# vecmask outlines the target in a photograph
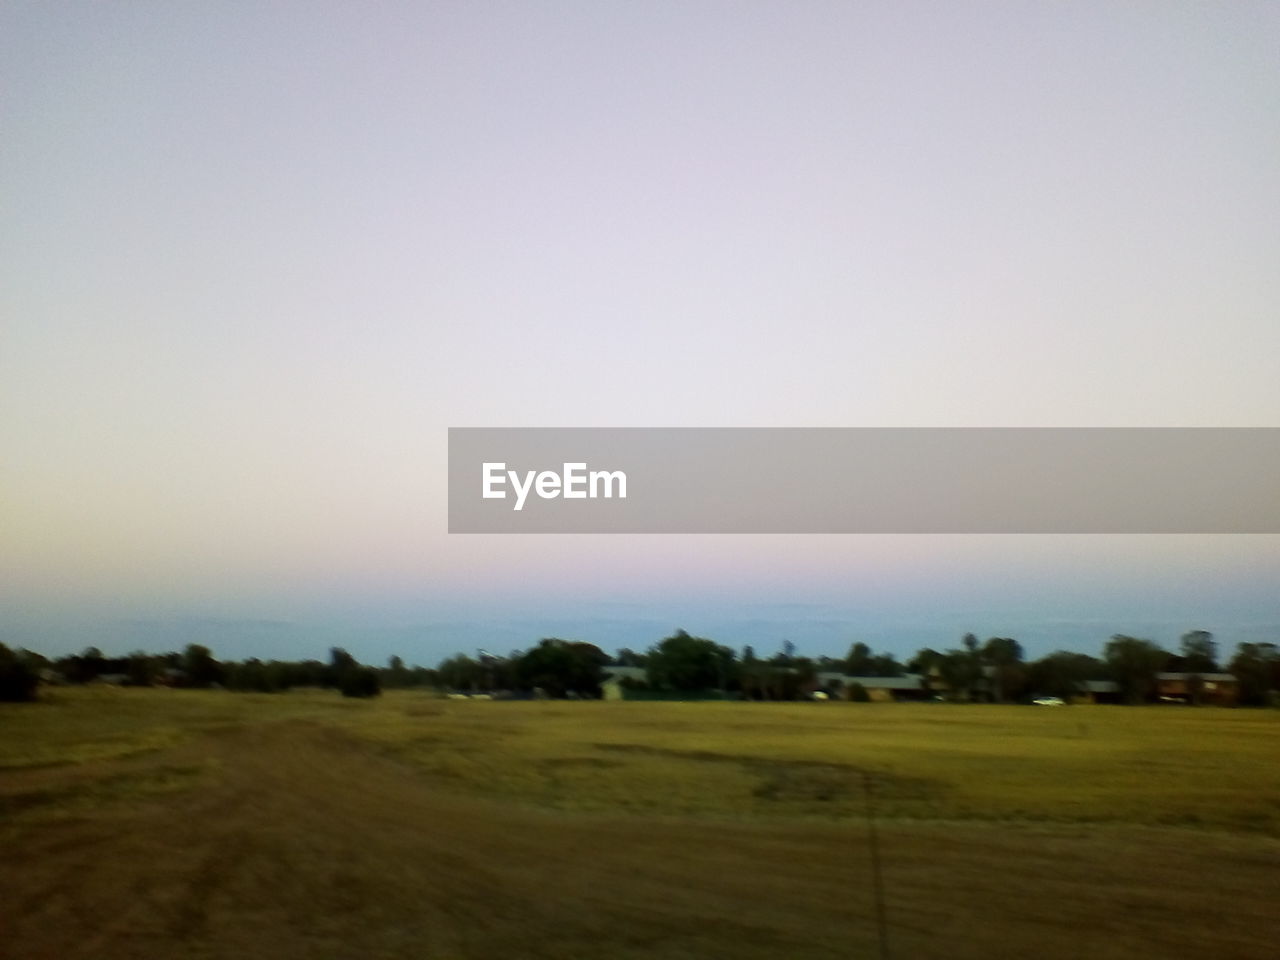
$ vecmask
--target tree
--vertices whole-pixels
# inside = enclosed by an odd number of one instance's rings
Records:
[[[557,638],[544,638],[538,645],[519,657],[515,664],[516,677],[523,687],[541,689],[552,697],[563,697],[571,693],[578,696],[599,697],[601,693],[600,683],[603,678],[603,667],[609,663],[609,657],[595,645],[578,641],[567,641]]]
[[[942,658],[938,666],[939,674],[950,692],[950,699],[971,700],[976,699],[983,680],[981,664],[972,650],[950,649]]]
[[[1025,686],[1026,674],[1022,664],[1023,650],[1019,642],[1011,638],[992,637],[987,640],[981,649],[981,659],[984,665],[991,669],[991,692],[996,700],[1000,702],[1015,700],[1021,695]]]
[[[862,642],[855,642],[851,647],[842,666],[845,673],[854,676],[877,677],[896,677],[904,674],[903,666],[889,653],[873,654],[870,647]]]
[[[937,657],[930,669],[935,670],[950,691],[949,698],[961,700],[972,700],[981,698],[985,683],[980,645],[975,635],[971,633],[964,635],[961,649],[952,648]]]
[[[1184,634],[1181,639],[1181,655],[1183,659],[1183,670],[1190,673],[1217,672],[1218,668],[1216,660],[1216,645],[1212,633],[1204,630],[1194,630]]]
[[[330,656],[324,683],[325,687],[340,687],[344,676],[358,666],[356,659],[342,647],[331,647]]]
[[[198,688],[208,687],[222,681],[222,667],[213,657],[209,648],[198,644],[189,644],[184,650],[182,662],[188,685]]]
[[[885,677],[900,677],[904,675],[905,671],[901,663],[897,661],[895,657],[888,653],[883,653],[872,656],[870,666],[871,672],[868,676]]]
[[[455,690],[478,689],[482,678],[483,669],[480,664],[463,654],[458,654],[441,662],[437,668],[437,672],[441,683],[445,688]]]
[[[798,699],[808,696],[817,686],[817,667],[811,658],[805,657],[793,658],[791,669],[787,671],[794,677],[794,684],[789,690],[789,695],[786,699]]]
[[[1114,635],[1105,647],[1104,658],[1125,702],[1132,704],[1148,701],[1153,697],[1156,685],[1156,675],[1164,664],[1168,653],[1149,640],[1122,635]]]
[[[279,673],[257,658],[250,658],[241,663],[229,663],[223,665],[224,676],[227,687],[231,690],[269,693],[276,692],[281,689]]]
[[[82,684],[90,682],[106,671],[106,660],[101,650],[95,646],[89,646],[79,654],[57,660],[57,667],[69,682]]]
[[[927,676],[938,667],[943,659],[943,654],[931,648],[921,648],[906,665],[908,671]]]
[[[35,701],[39,679],[38,674],[24,655],[25,651],[12,651],[4,644],[0,642],[0,701],[11,702]]]
[[[706,638],[694,637],[682,629],[649,649],[647,657],[647,672],[650,684],[657,688],[679,691],[694,691],[714,689],[726,689],[731,679],[735,662],[733,651]]]
[[[374,669],[357,665],[346,670],[342,675],[339,685],[339,690],[344,697],[361,698],[367,698],[379,696],[382,691],[378,674]]]
[[[133,686],[151,686],[161,667],[156,659],[142,651],[136,650],[128,655],[127,660],[128,664],[127,671],[129,678],[129,684]]]
[[[1228,669],[1239,681],[1239,702],[1245,705],[1266,706],[1271,692],[1280,688],[1280,651],[1274,643],[1240,643]]]
[[[401,657],[393,655],[388,658],[388,665],[383,674],[383,684],[390,688],[402,688],[410,685],[412,678],[411,673],[406,667]]]
[[[754,685],[766,700],[797,700],[811,689],[816,679],[816,667],[809,658],[794,658],[780,652],[767,661],[757,661],[749,668],[742,668],[754,674]]]
[[[622,648],[617,653],[614,663],[619,666],[630,667],[644,667],[644,655],[636,652],[628,648]]]
[[[866,643],[860,641],[854,643],[851,647],[846,658],[845,667],[845,672],[852,676],[873,676],[873,659],[871,649]]]
[[[1106,666],[1093,657],[1075,652],[1059,650],[1029,665],[1027,669],[1027,686],[1032,692],[1056,696],[1068,703],[1081,692],[1084,682],[1091,679],[1098,679],[1106,673]]]

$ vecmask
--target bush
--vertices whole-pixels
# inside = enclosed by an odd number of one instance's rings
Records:
[[[871,698],[865,687],[861,683],[854,682],[849,685],[848,692],[848,699],[853,702],[870,702]]]
[[[354,667],[346,670],[342,675],[339,682],[339,689],[344,697],[360,697],[365,698],[378,696],[381,692],[381,683],[377,672],[371,668],[365,667]]]
[[[38,675],[25,660],[21,652],[16,653],[0,643],[0,701],[13,702],[35,701],[39,679]]]

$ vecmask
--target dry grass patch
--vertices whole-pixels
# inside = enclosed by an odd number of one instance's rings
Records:
[[[810,958],[877,954],[864,801],[868,781],[877,797],[892,955],[955,960],[989,958],[1272,957],[1280,850],[1272,819],[1248,817],[1275,800],[1275,717],[1242,711],[1076,710],[833,704],[561,704],[440,701],[409,692],[360,703],[316,691],[269,697],[170,691],[68,691],[53,705],[0,707],[0,726],[24,729],[27,743],[3,742],[10,764],[0,770],[5,927],[0,958],[291,958],[365,957],[443,960],[492,958]],[[1155,818],[1189,814],[1196,829],[1145,826]]]

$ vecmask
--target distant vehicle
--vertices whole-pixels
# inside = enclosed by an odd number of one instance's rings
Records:
[[[1065,705],[1065,701],[1061,698],[1056,696],[1041,696],[1033,699],[1032,703],[1036,705],[1045,706],[1060,706]]]

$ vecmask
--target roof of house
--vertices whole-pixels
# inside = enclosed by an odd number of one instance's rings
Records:
[[[1173,681],[1184,681],[1196,675],[1205,681],[1218,682],[1236,682],[1237,678],[1229,673],[1165,672],[1160,672],[1155,675],[1158,680]]]
[[[1114,681],[1102,680],[1087,680],[1079,683],[1078,686],[1085,692],[1094,694],[1107,693],[1118,693],[1120,689],[1119,684]]]
[[[922,677],[917,674],[910,674],[900,677],[876,677],[852,676],[837,672],[821,672],[816,675],[820,683],[825,686],[829,685],[835,681],[846,687],[856,683],[867,689],[918,690],[922,688]]]

